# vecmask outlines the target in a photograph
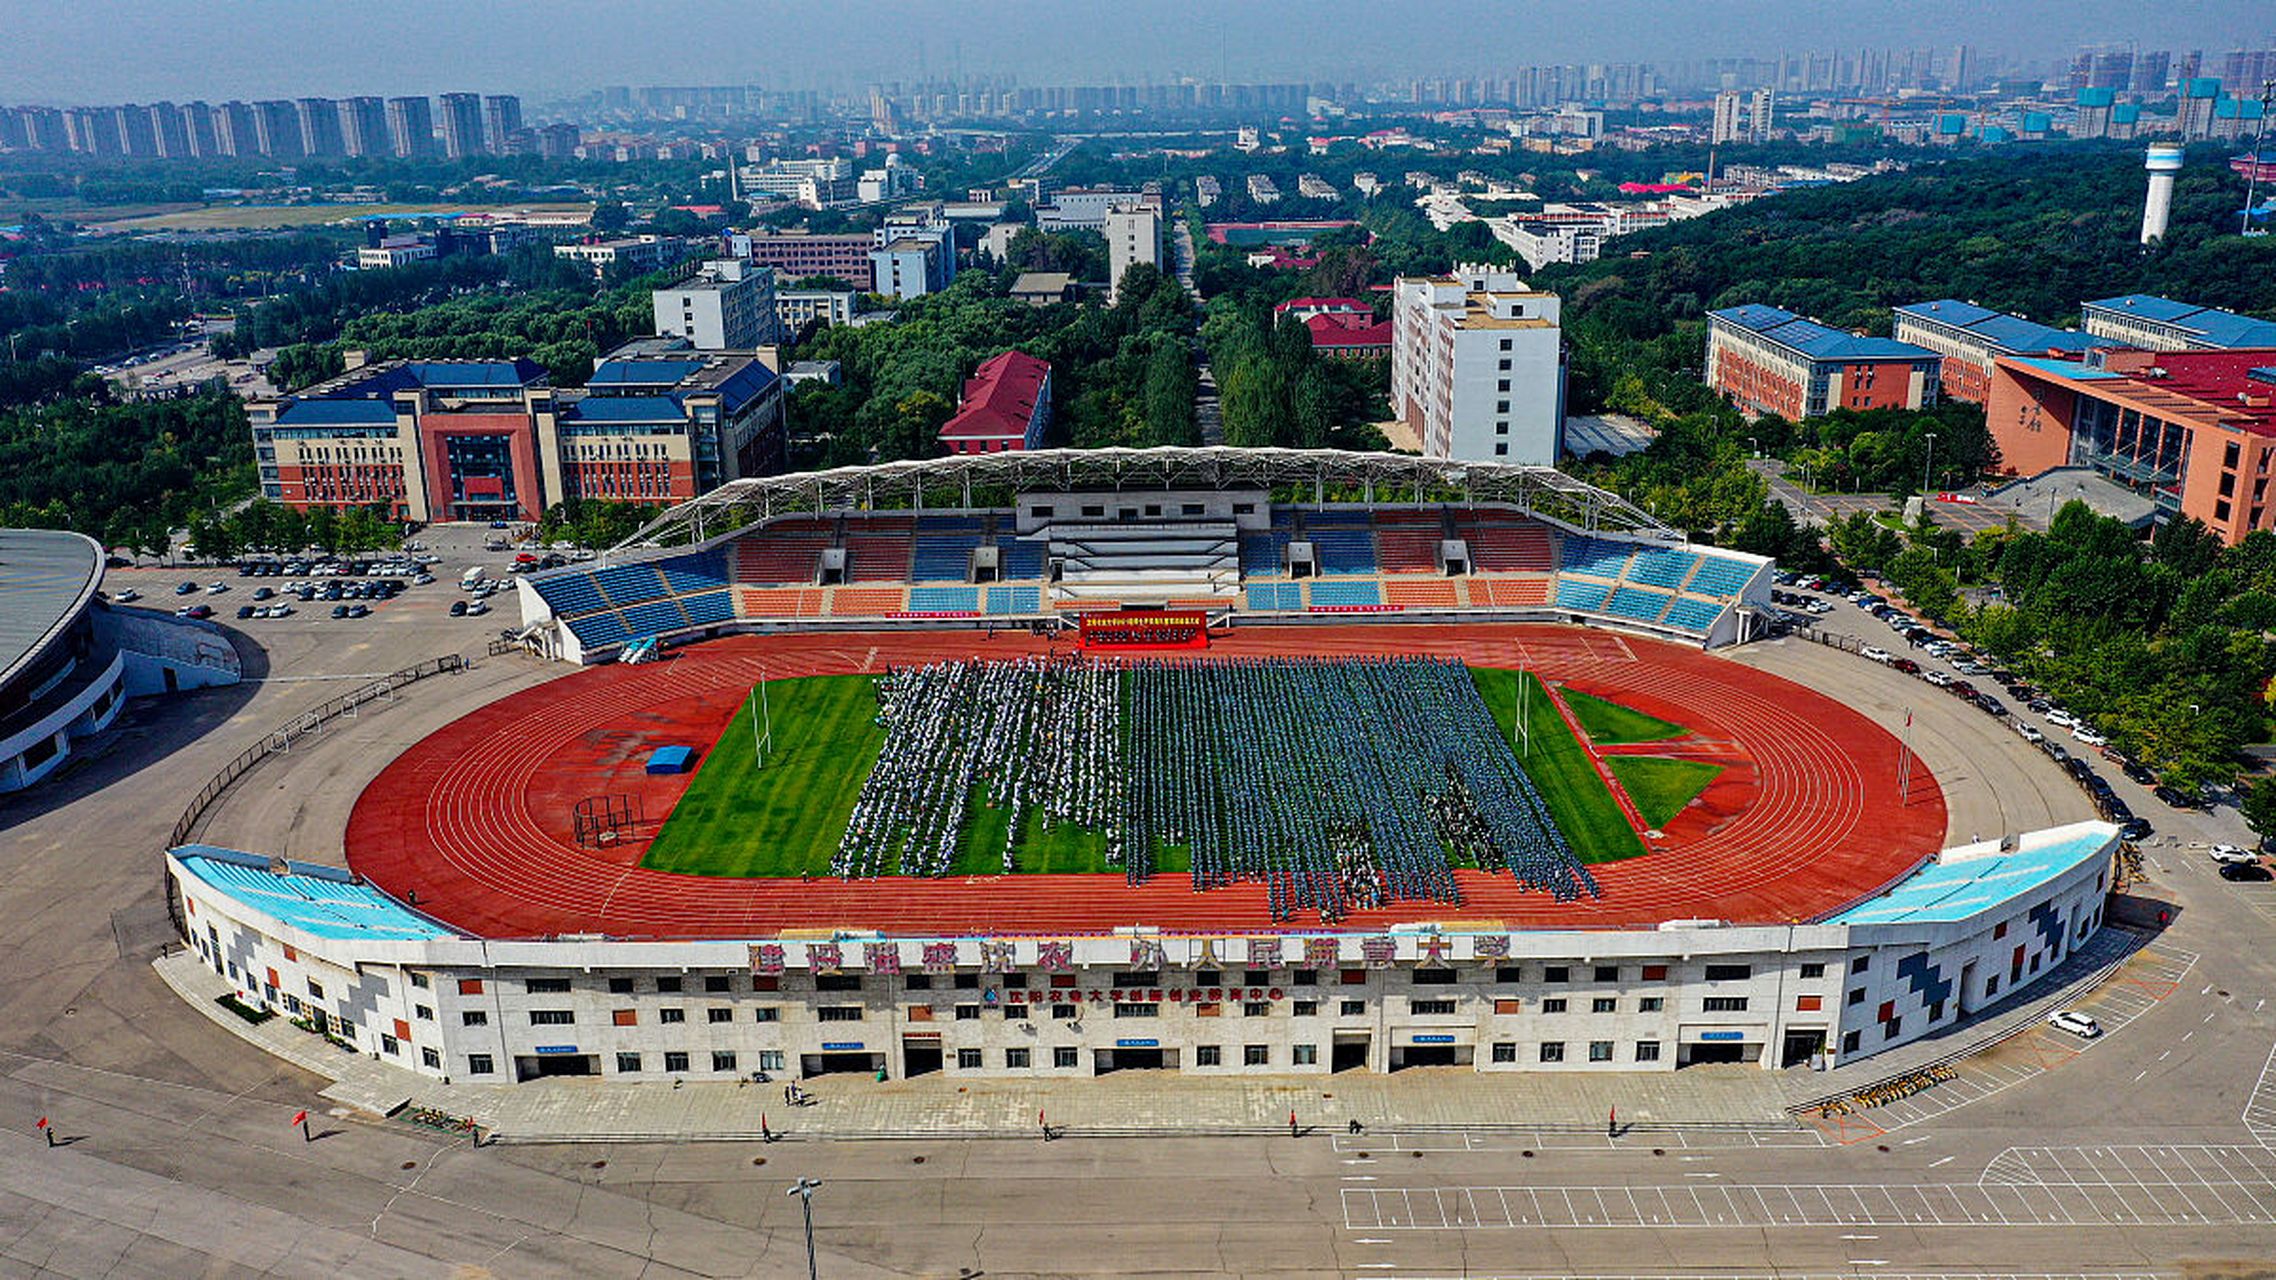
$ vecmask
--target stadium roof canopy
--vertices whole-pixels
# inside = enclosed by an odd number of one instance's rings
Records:
[[[82,534],[50,530],[0,529],[0,687],[16,676],[20,668],[52,641],[87,604],[102,579],[103,548]]]
[[[1630,533],[1679,540],[1683,535],[1618,496],[1549,467],[1426,458],[1402,454],[1305,449],[1169,446],[1152,448],[1054,449],[921,459],[736,480],[669,509],[615,549],[695,543],[782,514],[842,510],[922,511],[1007,506],[1020,493],[1254,489],[1305,494],[1294,500],[1317,502],[1505,504],[1582,531]]]

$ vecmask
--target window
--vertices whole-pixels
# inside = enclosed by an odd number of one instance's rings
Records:
[[[778,1022],[780,1014],[780,1009],[774,1006],[764,1006],[754,1009],[755,1022],[765,1023]]]
[[[972,1070],[979,1069],[982,1064],[982,1050],[975,1048],[961,1048],[956,1051],[956,1066],[961,1070]]]
[[[707,975],[705,979],[705,992],[710,993],[727,993],[732,990],[731,975]]]
[[[394,1036],[382,1032],[381,1039],[383,1051],[390,1055],[397,1055],[400,1051],[400,1041]]]
[[[1560,997],[1544,998],[1541,1004],[1543,1013],[1563,1013],[1567,1011],[1568,1002],[1566,998]]]
[[[1866,998],[1866,988],[1853,988],[1847,994],[1845,1003],[1850,1006],[1862,1005]]]
[[[905,989],[910,991],[929,990],[932,986],[932,979],[930,974],[910,974],[905,977]]]
[[[1743,980],[1751,977],[1751,966],[1746,964],[1710,963],[1705,966],[1705,976],[1707,981],[1728,981]]]
[[[1507,379],[1500,379],[1497,383],[1497,391],[1505,393],[1511,391],[1511,380]]]
[[[1211,970],[1196,970],[1194,977],[1195,985],[1203,987],[1222,986],[1222,974],[1220,970]]]
[[[1264,1017],[1271,1015],[1271,1004],[1266,1001],[1243,1002],[1242,1011],[1244,1017]]]
[[[1079,1058],[1077,1049],[1069,1046],[1059,1046],[1053,1050],[1054,1068],[1074,1068],[1078,1066]]]
[[[1345,1000],[1340,1002],[1339,1009],[1339,1016],[1364,1016],[1367,1010],[1364,1000]]]
[[[1542,982],[1552,984],[1567,983],[1570,979],[1570,969],[1566,966],[1550,966],[1545,968]]]
[[[1902,1025],[1902,1017],[1892,1017],[1884,1025],[1884,1040],[1893,1040],[1900,1034]]]
[[[817,1008],[816,1014],[818,1022],[851,1022],[863,1020],[863,1006],[855,1005],[825,1006]]]
[[[1664,1010],[1664,997],[1641,997],[1638,1001],[1638,1011],[1645,1013],[1657,1013]]]
[[[1861,974],[1869,971],[1870,957],[1866,955],[1859,955],[1852,962],[1850,968],[1851,974]]]
[[[1927,1020],[1932,1023],[1942,1020],[1946,1003],[1939,1001],[1930,1005],[1927,1014]]]
[[[1008,1020],[1026,1020],[1029,1016],[1028,1006],[1024,1003],[1016,1003],[1005,1006],[1002,1012],[1004,1017]]]
[[[1515,984],[1522,981],[1522,971],[1519,966],[1510,965],[1497,967],[1495,971],[1495,981],[1500,984]]]
[[[611,1023],[615,1026],[632,1026],[637,1025],[636,1010],[627,1008],[613,1010],[611,1016]]]
[[[1588,1057],[1589,1062],[1609,1062],[1613,1060],[1614,1042],[1609,1040],[1597,1040],[1589,1042]]]
[[[1243,1058],[1244,1066],[1260,1066],[1269,1065],[1270,1061],[1269,1046],[1257,1044],[1244,1045]]]
[[[1249,969],[1244,971],[1243,985],[1252,986],[1262,986],[1270,983],[1270,971],[1263,969]]]
[[[573,1012],[569,1010],[531,1010],[528,1016],[531,1025],[545,1026],[574,1025]]]
[[[464,1010],[461,1014],[462,1026],[472,1027],[481,1026],[486,1026],[488,1022],[487,1012],[480,1010]]]
[[[1800,965],[1799,977],[1803,979],[1815,979],[1824,977],[1826,966],[1821,962],[1807,962]]]
[[[1702,1006],[1704,1012],[1715,1013],[1745,1012],[1748,1007],[1748,997],[1711,997],[1704,998]]]
[[[1299,1044],[1292,1047],[1292,1064],[1300,1066],[1309,1066],[1317,1064],[1317,1045],[1311,1044]]]
[[[689,1070],[689,1054],[683,1051],[669,1051],[664,1054],[664,1070],[669,1073],[683,1073]]]
[[[1448,999],[1409,999],[1410,1013],[1419,1016],[1441,1016],[1454,1014],[1456,1010],[1456,1002]]]
[[[1497,442],[1494,447],[1494,452],[1496,456],[1507,456],[1508,452],[1508,444],[1505,442]]]
[[[1660,1042],[1654,1040],[1636,1041],[1635,1050],[1635,1060],[1639,1062],[1656,1061],[1660,1058]]]
[[[1515,1015],[1522,1012],[1522,1000],[1515,998],[1499,998],[1494,1001],[1494,1013],[1498,1015]]]
[[[1151,1003],[1127,1002],[1117,1002],[1114,1006],[1114,1017],[1119,1018],[1151,1018],[1158,1017],[1159,1005]]]
[[[1860,1042],[1860,1032],[1852,1030],[1844,1035],[1841,1042],[1842,1053],[1852,1053],[1858,1050]]]
[[[711,1069],[716,1072],[734,1072],[737,1068],[737,1055],[732,1051],[713,1051],[711,1055]]]
[[[306,984],[309,997],[315,1000],[322,1000],[324,996],[324,990],[320,983],[313,979],[308,979]]]
[[[620,1052],[615,1055],[616,1071],[620,1074],[638,1074],[642,1069],[642,1059],[640,1053],[628,1052]]]
[[[1031,1050],[1023,1047],[1007,1049],[1005,1053],[1005,1066],[1009,1069],[1027,1069],[1030,1065]]]
[[[1341,985],[1364,985],[1366,981],[1366,971],[1362,969],[1343,969],[1338,972]]]
[[[1597,997],[1592,1000],[1592,1013],[1604,1014],[1616,1012],[1617,1004],[1617,998],[1611,997]]]
[[[1506,1063],[1513,1064],[1517,1059],[1517,1045],[1513,1042],[1497,1042],[1491,1045],[1490,1055],[1492,1063]]]
[[[467,1070],[469,1075],[486,1075],[494,1073],[494,1064],[492,1056],[488,1054],[469,1054],[467,1060]]]
[[[629,977],[610,977],[608,981],[608,991],[612,994],[631,994],[634,990],[634,980]]]
[[[762,1050],[759,1055],[759,1069],[767,1071],[780,1071],[784,1069],[785,1062],[783,1050]]]
[[[1319,975],[1317,970],[1309,969],[1299,969],[1292,972],[1290,981],[1292,986],[1317,986]]]
[[[677,1007],[667,1007],[659,1010],[658,1021],[664,1024],[680,1024],[685,1022],[685,1010]]]
[[[1642,967],[1641,978],[1646,981],[1665,981],[1668,973],[1668,966],[1664,964],[1647,964]]]
[[[959,1004],[954,1007],[954,1015],[956,1020],[978,1020],[980,1013],[980,1006],[976,1004]]]
[[[860,975],[844,974],[820,974],[815,977],[815,989],[819,992],[843,992],[858,991],[862,988]]]
[[[430,988],[430,981],[425,974],[417,972],[409,972],[408,977],[411,984],[414,988],[424,990]]]
[[[1222,1054],[1221,1047],[1216,1045],[1202,1045],[1195,1048],[1195,1061],[1197,1066],[1208,1067],[1222,1066]]]
[[[708,1023],[714,1025],[728,1023],[732,1021],[734,1013],[733,1009],[729,1007],[711,1007],[706,1010]]]
[[[570,991],[570,979],[563,977],[554,978],[530,978],[525,981],[525,991],[530,994],[562,994]]]
[[[1992,936],[1995,940],[2004,939],[2007,935],[2009,927],[2009,922],[2000,922],[1995,928]]]
[[[1822,997],[1817,995],[1804,995],[1796,997],[1796,1011],[1820,1011],[1822,1007]]]
[[[1125,989],[1136,987],[1149,987],[1161,984],[1161,976],[1159,971],[1127,971],[1114,974],[1110,986]]]
[[[1544,1042],[1539,1045],[1539,1061],[1543,1063],[1561,1063],[1564,1059],[1564,1051],[1565,1047],[1563,1042]]]
[[[682,989],[682,979],[677,976],[661,976],[656,979],[656,989],[658,993],[679,993]]]
[[[1317,1016],[1319,1005],[1317,1001],[1303,1000],[1293,1001],[1292,1008],[1292,1016],[1301,1017]]]
[[[1412,980],[1415,985],[1452,985],[1456,980],[1456,970],[1441,968],[1419,969],[1413,971]]]

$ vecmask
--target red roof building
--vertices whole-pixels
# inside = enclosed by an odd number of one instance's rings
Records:
[[[964,386],[958,412],[940,427],[939,438],[952,454],[977,454],[1040,448],[1051,411],[1051,369],[1047,362],[1018,351],[1006,351],[983,362]]]
[[[1276,305],[1274,309],[1275,322],[1290,319],[1308,321],[1316,316],[1328,314],[1344,314],[1372,318],[1372,306],[1358,299],[1347,297],[1300,297]]]
[[[1305,321],[1315,350],[1325,356],[1348,359],[1389,358],[1394,338],[1393,324],[1388,321],[1376,322],[1371,310],[1356,315],[1344,312],[1317,313]]]

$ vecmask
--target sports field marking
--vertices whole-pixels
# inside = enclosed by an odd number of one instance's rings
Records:
[[[1664,827],[1723,772],[1723,766],[1697,761],[1650,756],[1605,756],[1608,765],[1650,828],[1657,830]]]
[[[1690,732],[1686,727],[1633,709],[1615,701],[1567,688],[1563,694],[1567,705],[1592,741],[1600,745],[1616,745],[1659,741],[1686,736]]]
[[[1539,681],[1532,673],[1473,667],[1471,676],[1504,735],[1509,739],[1579,861],[1598,864],[1645,853],[1642,842],[1602,780],[1585,747],[1576,738]],[[1529,736],[1517,733],[1521,686]]]

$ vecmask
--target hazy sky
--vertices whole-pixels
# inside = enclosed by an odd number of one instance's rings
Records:
[[[1966,43],[2035,59],[2067,54],[2080,42],[2137,40],[2145,47],[2222,50],[2276,41],[2276,6],[2258,0],[1388,0],[658,0],[0,0],[0,102],[104,103],[123,100],[500,91],[544,97],[604,84],[754,83],[778,87],[834,87],[952,72],[1010,74],[1025,84],[1142,82],[1186,75],[1240,80],[1493,73],[1525,63],[1669,60],[1813,48]]]

